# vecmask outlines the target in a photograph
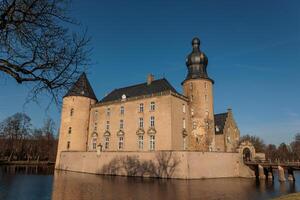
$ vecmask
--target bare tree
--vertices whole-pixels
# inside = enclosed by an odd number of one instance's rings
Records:
[[[253,145],[255,148],[256,152],[265,152],[265,150],[266,146],[264,142],[260,137],[256,136],[245,135],[240,138],[240,142],[239,142],[240,144],[245,141],[250,141]]]
[[[2,0],[0,3],[0,72],[16,80],[18,84],[29,83],[32,89],[29,95],[30,100],[36,100],[41,93],[45,92],[51,95],[51,100],[57,103],[60,96],[67,89],[71,86],[84,69],[88,61],[89,50],[86,48],[89,40],[86,36],[85,32],[80,36],[71,32],[67,27],[74,25],[79,25],[74,20],[68,17],[67,12],[68,2],[65,0]]]

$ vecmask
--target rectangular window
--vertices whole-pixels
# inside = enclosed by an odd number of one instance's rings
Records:
[[[138,138],[138,144],[139,150],[143,150],[143,135],[139,135]]]
[[[122,136],[118,138],[120,139],[119,140],[118,149],[121,150],[124,148],[124,137]]]
[[[97,138],[95,136],[92,141],[92,149],[95,150],[96,150]]]
[[[155,120],[154,116],[151,116],[150,119],[150,127],[154,127],[155,125]]]
[[[71,108],[70,112],[70,116],[73,116],[74,112],[74,108]]]
[[[107,108],[106,113],[107,116],[110,116],[111,110],[110,108]]]
[[[184,118],[183,119],[183,129],[187,128],[186,127],[186,122]]]
[[[155,135],[150,135],[150,150],[155,150]]]
[[[71,149],[70,148],[70,141],[68,141],[67,144],[67,150]]]
[[[186,113],[186,108],[184,103],[182,106],[183,113]]]
[[[104,147],[106,150],[109,149],[109,142],[110,138],[109,137],[105,137],[105,143]]]
[[[125,109],[124,111],[124,106],[121,106],[120,109],[120,114],[123,115],[124,115]]]
[[[120,129],[123,129],[124,127],[124,120],[120,120]]]
[[[98,113],[97,109],[94,113],[94,121],[97,121],[98,119]]]
[[[197,127],[196,122],[193,122],[193,129],[196,129]]]
[[[151,102],[150,105],[150,111],[155,111],[155,102]]]
[[[97,132],[97,123],[95,121],[94,126],[94,131]]]
[[[110,128],[110,122],[108,120],[106,123],[106,130],[109,130]]]
[[[72,127],[69,127],[68,132],[68,134],[71,134],[72,132]]]
[[[187,136],[184,136],[183,139],[183,150],[187,150]]]
[[[144,122],[143,118],[139,118],[139,128],[144,128]]]
[[[140,103],[139,108],[139,112],[142,112],[140,113],[144,112],[144,104],[142,103]]]

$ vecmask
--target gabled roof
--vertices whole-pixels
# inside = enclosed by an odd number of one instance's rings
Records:
[[[93,90],[89,82],[85,73],[83,72],[75,83],[70,89],[64,97],[71,96],[81,96],[86,97],[97,100],[96,95],[95,95]]]
[[[165,78],[161,79],[160,79],[152,81],[151,84],[147,84],[147,82],[122,88],[116,89],[111,92],[101,100],[100,101],[101,103],[106,102],[118,100],[122,100],[122,95],[126,95],[126,98],[130,98],[140,96],[158,93],[166,91],[171,91],[180,95]]]
[[[217,127],[215,133],[216,134],[223,134],[223,130],[225,125],[226,120],[228,116],[228,112],[225,113],[215,114],[214,117],[215,126]]]

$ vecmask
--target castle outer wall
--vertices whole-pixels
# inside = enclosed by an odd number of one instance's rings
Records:
[[[133,176],[154,177],[167,178],[190,179],[215,178],[238,177],[255,177],[253,171],[243,164],[242,155],[238,153],[203,152],[175,151],[138,152],[74,152],[68,151],[70,152],[61,152],[57,169],[64,170],[96,174],[118,175],[125,176]]]

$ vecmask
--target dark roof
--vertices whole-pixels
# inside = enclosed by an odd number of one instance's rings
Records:
[[[215,133],[218,134],[223,134],[223,131],[227,117],[228,117],[228,112],[225,113],[215,114],[214,117],[215,126],[217,126],[219,130],[218,132],[217,129]]]
[[[107,102],[116,100],[120,100],[122,99],[122,95],[125,94],[126,98],[130,98],[140,96],[153,94],[162,92],[167,91],[171,91],[180,95],[165,78],[161,79],[160,79],[152,81],[148,86],[147,82],[127,87],[116,89],[111,92],[100,101],[101,103],[103,102]]]
[[[71,96],[81,96],[86,97],[97,100],[96,95],[95,95],[93,90],[89,82],[85,73],[83,72],[75,83],[70,89],[64,97]]]

